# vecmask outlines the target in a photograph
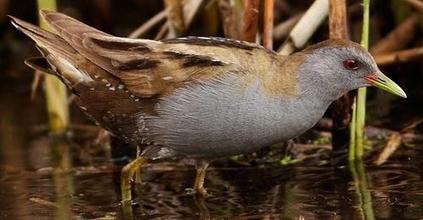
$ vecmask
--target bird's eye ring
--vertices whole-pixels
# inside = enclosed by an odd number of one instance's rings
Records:
[[[354,71],[359,69],[360,68],[360,64],[359,61],[358,61],[354,59],[346,59],[348,60],[344,60],[343,63],[344,67],[349,70],[354,70]]]

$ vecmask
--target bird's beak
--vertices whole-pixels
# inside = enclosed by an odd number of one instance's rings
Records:
[[[400,87],[393,81],[385,75],[380,71],[377,72],[377,73],[366,76],[365,79],[372,85],[376,87],[386,91],[404,98],[408,98],[406,94],[401,87]]]

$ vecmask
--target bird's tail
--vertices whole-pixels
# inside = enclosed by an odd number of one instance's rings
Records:
[[[33,69],[57,75],[66,84],[71,87],[76,84],[83,82],[89,82],[93,80],[88,74],[75,68],[75,65],[72,64],[73,61],[78,59],[78,54],[75,49],[70,46],[66,41],[59,36],[51,32],[42,29],[34,25],[12,16],[9,16],[13,25],[19,30],[36,42],[37,47],[43,56],[39,57],[30,58],[25,61],[26,64]]]
[[[59,34],[49,32],[29,23],[17,18],[10,16],[13,25],[18,29],[35,41],[43,57],[29,58],[25,63],[33,69],[57,75],[68,87],[76,96],[75,103],[80,106],[83,111],[106,129],[121,137],[129,143],[140,143],[143,138],[136,133],[139,124],[137,115],[139,111],[141,103],[125,89],[123,84],[115,77],[89,60],[74,47],[81,46],[82,42],[72,44],[68,43],[72,41],[74,36],[80,36],[83,33],[102,33],[60,13],[41,11],[41,14],[49,25]],[[73,24],[73,31],[79,31],[80,35],[66,32],[69,25],[63,25],[63,21]]]

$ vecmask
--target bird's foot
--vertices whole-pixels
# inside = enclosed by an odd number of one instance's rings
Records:
[[[142,157],[138,157],[133,161],[125,166],[122,170],[121,175],[121,184],[122,204],[127,205],[128,203],[131,204],[132,202],[131,182],[133,182],[134,181],[133,177],[137,170],[139,170],[140,166],[146,162],[146,159]],[[136,181],[137,177],[135,180]],[[139,180],[141,179],[140,177]]]
[[[211,195],[211,194],[207,192],[207,191],[204,187],[202,188],[197,189],[193,188],[186,188],[185,191],[188,195],[193,195],[203,197],[210,197]]]

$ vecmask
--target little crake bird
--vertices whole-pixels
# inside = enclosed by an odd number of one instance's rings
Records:
[[[320,119],[331,102],[350,90],[373,85],[403,97],[407,97],[402,89],[380,71],[371,55],[358,44],[343,40],[331,40],[322,42],[290,56],[279,55],[256,44],[220,38],[190,37],[159,41],[115,37],[86,25],[61,13],[46,11],[41,11],[42,16],[55,32],[51,33],[11,16],[13,25],[35,41],[43,57],[29,59],[25,61],[30,67],[57,75],[77,97],[77,102],[83,111],[103,127],[130,144],[141,146],[143,150],[140,156],[122,169],[122,198],[125,202],[131,199],[130,180],[144,162],[172,157],[189,157],[197,160],[197,175],[194,188],[198,193],[205,193],[203,185],[207,165],[212,159],[256,151],[262,147],[296,137],[310,128]]]

